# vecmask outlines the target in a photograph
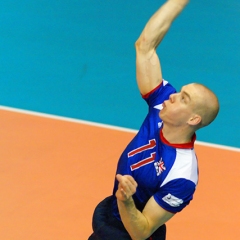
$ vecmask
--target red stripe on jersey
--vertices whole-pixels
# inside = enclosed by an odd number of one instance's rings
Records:
[[[131,157],[143,151],[154,148],[156,145],[156,141],[155,139],[151,139],[150,141],[149,139],[149,143],[133,150],[128,153],[128,157]]]
[[[133,171],[143,166],[155,161],[156,154],[155,152],[150,154],[152,155],[148,158],[142,160],[130,166],[131,170],[132,171]]]
[[[192,149],[194,147],[194,143],[196,139],[196,135],[194,132],[193,138],[192,136],[191,142],[187,143],[183,143],[179,144],[173,143],[173,144],[167,141],[163,135],[162,130],[161,128],[160,133],[160,137],[163,143],[167,145],[171,146],[175,148],[188,149]]]
[[[142,98],[146,99],[155,91],[162,86],[163,82],[162,80],[161,83],[149,92],[149,93],[142,95]]]

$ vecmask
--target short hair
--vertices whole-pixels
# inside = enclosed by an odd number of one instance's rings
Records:
[[[214,120],[217,116],[220,108],[218,99],[214,92],[204,85],[203,84],[195,83],[193,84],[200,89],[199,97],[196,103],[196,105],[193,111],[201,117],[201,121],[198,125],[197,127],[198,129],[206,126],[213,122]]]

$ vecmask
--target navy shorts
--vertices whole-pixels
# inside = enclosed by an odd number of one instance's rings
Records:
[[[131,240],[130,236],[126,230],[122,222],[117,219],[117,218],[113,216],[112,211],[112,206],[113,196],[111,196],[106,198],[98,204],[94,212],[93,217],[92,225],[93,229],[93,234],[87,239],[90,240],[115,240],[113,239],[120,240]],[[164,224],[153,233],[151,237],[146,240],[165,240],[166,238],[166,228],[165,224]]]

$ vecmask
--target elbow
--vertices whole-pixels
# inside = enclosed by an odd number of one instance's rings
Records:
[[[135,43],[135,48],[138,53],[146,54],[147,53],[153,49],[151,42],[144,36],[140,36],[138,40]]]
[[[131,237],[132,240],[145,240],[149,238],[153,232],[151,231],[150,230],[148,227],[145,227],[141,228],[141,231],[128,232]]]

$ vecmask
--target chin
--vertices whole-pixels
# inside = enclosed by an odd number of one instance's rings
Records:
[[[164,116],[164,112],[163,114],[162,109],[159,113],[159,116],[162,120]]]

